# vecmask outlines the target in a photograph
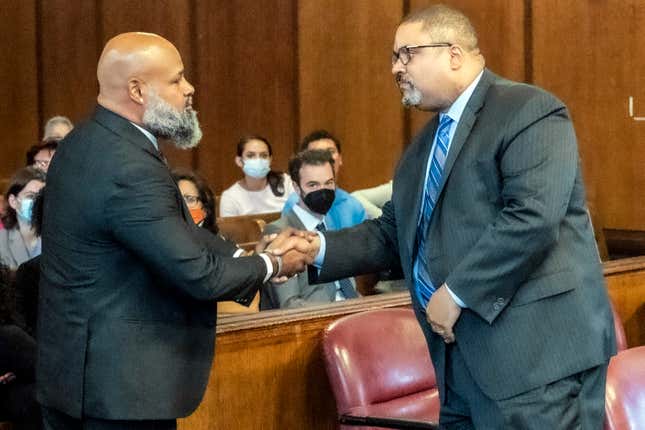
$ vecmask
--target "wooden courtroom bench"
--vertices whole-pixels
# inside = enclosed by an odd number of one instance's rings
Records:
[[[406,292],[372,296],[304,309],[267,311],[254,315],[225,316],[219,319],[217,329],[216,356],[203,402],[194,414],[179,422],[178,428],[185,430],[229,429],[338,429],[334,399],[328,384],[321,353],[321,332],[328,324],[345,315],[379,308],[410,306],[410,295]],[[604,263],[604,272],[609,294],[623,322],[629,347],[645,345],[645,256]]]
[[[219,228],[221,235],[230,240],[236,243],[241,247],[247,250],[253,249],[259,240],[265,225],[279,218],[281,213],[276,212],[274,213],[259,214],[229,217],[223,217],[217,218],[216,222]]]

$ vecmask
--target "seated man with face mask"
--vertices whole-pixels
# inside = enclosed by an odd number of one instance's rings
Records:
[[[289,163],[289,173],[293,182],[294,188],[299,197],[298,202],[279,219],[267,225],[264,231],[265,234],[277,233],[289,226],[300,230],[317,231],[323,231],[327,229],[327,213],[334,202],[336,186],[335,182],[334,161],[329,151],[323,150],[305,150],[292,158]],[[264,290],[262,308],[295,308],[349,299],[358,297],[354,278],[347,278],[328,283],[316,284],[308,284],[309,274],[305,272],[292,277],[284,283],[272,285]],[[313,266],[309,266],[309,270],[317,270]]]

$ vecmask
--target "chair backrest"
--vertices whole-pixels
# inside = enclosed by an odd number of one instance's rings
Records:
[[[224,217],[217,219],[217,223],[220,233],[226,238],[235,242],[240,245],[252,242],[256,242],[260,239],[264,225],[264,222],[260,220],[254,215],[249,215],[247,216]]]
[[[628,347],[624,327],[621,319],[613,303],[610,303],[613,315],[615,330],[617,349],[618,352],[625,350]]]
[[[323,350],[327,372],[336,401],[339,414],[350,413],[358,408],[384,402],[429,390],[436,390],[436,381],[425,338],[412,310],[396,308],[370,311],[351,315],[335,321],[326,328],[323,339]]]
[[[630,430],[645,429],[645,346],[635,347],[620,352],[610,360],[607,376],[605,406],[606,413],[605,430]]]

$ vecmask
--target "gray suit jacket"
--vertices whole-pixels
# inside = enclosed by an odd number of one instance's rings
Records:
[[[476,382],[487,395],[495,399],[507,398],[606,362],[615,351],[613,322],[586,204],[575,134],[565,106],[552,95],[538,88],[502,79],[486,70],[467,105],[456,130],[446,162],[439,195],[427,233],[426,260],[435,287],[445,283],[467,304],[455,326],[457,343]],[[413,266],[416,250],[416,232],[426,164],[438,121],[435,116],[406,150],[395,173],[392,200],[384,208],[382,217],[351,229],[326,233],[327,252],[319,281],[380,270],[400,260],[408,287],[414,293]],[[432,333],[416,296],[412,294],[414,308],[428,342],[440,389],[443,394],[445,346],[441,338]]]
[[[0,264],[7,266],[12,270],[16,270],[19,265],[31,258],[28,254],[18,228],[14,228],[12,229],[6,229],[0,230]]]
[[[149,140],[127,120],[99,106],[93,117],[66,137],[50,167],[44,203],[38,333],[37,393],[40,403],[74,417],[87,416],[112,420],[138,420],[171,419],[189,415],[199,404],[208,381],[213,356],[216,318],[216,299],[231,300],[242,296],[242,302],[250,302],[266,274],[266,266],[260,256],[232,259],[234,246],[195,226],[166,165]]]
[[[314,284],[310,284],[308,270],[293,277],[283,284],[273,285],[268,286],[264,292],[272,308],[295,308],[327,303],[334,302],[336,297],[336,286],[334,282]],[[265,227],[264,234],[278,233],[288,227],[293,227],[300,230],[305,230],[305,227],[300,220],[295,212],[291,209],[279,219],[271,223]],[[356,288],[355,281],[351,278],[352,285]]]

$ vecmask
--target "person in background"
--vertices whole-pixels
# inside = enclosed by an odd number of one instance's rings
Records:
[[[293,181],[295,189],[299,197],[298,203],[279,219],[266,226],[264,234],[278,233],[288,227],[310,231],[327,231],[327,214],[335,199],[336,184],[335,179],[334,161],[329,151],[325,150],[307,150],[297,154],[289,161],[289,173]],[[306,271],[291,278],[284,283],[277,284],[273,283],[270,288],[266,289],[266,305],[263,295],[262,308],[297,308],[355,298],[359,296],[356,290],[356,284],[353,278],[346,278],[336,281],[325,283],[309,284],[309,276]]]
[[[22,263],[40,254],[41,250],[41,239],[32,229],[32,210],[35,196],[45,184],[45,173],[33,167],[26,167],[19,170],[11,179],[5,197],[8,205],[2,219],[5,229],[0,230],[0,263],[5,265],[14,271]]]
[[[37,338],[38,295],[40,276],[40,260],[41,256],[37,255],[23,263],[17,268],[13,285],[13,291],[15,300],[14,319],[15,324],[17,325],[32,337]],[[34,202],[32,210],[32,229],[36,237],[40,238],[43,215],[43,203],[46,187],[42,187],[34,198]]]
[[[26,153],[26,165],[36,168],[46,173],[49,167],[49,165],[55,153],[61,138],[55,137],[50,137],[39,143],[31,146]]]
[[[195,172],[181,168],[177,168],[172,171],[172,175],[179,188],[185,203],[189,210],[193,220],[197,225],[217,234],[219,230],[216,223],[215,210],[215,199],[212,191],[204,179]]]
[[[35,388],[36,341],[13,322],[13,301],[10,274],[8,267],[0,265],[0,421],[10,420],[15,430],[38,430],[42,428],[40,408],[36,401]]]
[[[272,150],[270,143],[266,138],[255,135],[243,137],[237,144],[237,155],[235,159],[235,164],[243,170],[244,177],[226,190],[221,194],[219,216],[224,217],[274,212],[280,212],[288,197],[293,191],[290,178],[284,173],[271,170]]]
[[[391,199],[392,193],[392,180],[386,183],[375,187],[354,191],[351,195],[359,201],[366,211],[369,218],[372,219],[377,218],[382,215],[382,207]]]
[[[361,203],[344,190],[337,187],[336,189],[334,202],[327,215],[327,227],[330,229],[337,229],[349,227],[359,224],[367,218],[367,214]],[[329,151],[334,161],[334,170],[336,181],[338,180],[340,169],[343,163],[341,152],[341,145],[339,139],[326,130],[316,130],[304,137],[300,146],[300,151],[311,150],[325,150]],[[282,210],[282,216],[286,215],[289,211],[299,200],[298,194],[292,193],[289,197]]]
[[[44,135],[42,140],[45,141],[49,139],[56,139],[60,140],[64,138],[74,127],[72,122],[67,117],[63,116],[54,116],[47,121],[44,128]]]
[[[2,222],[2,218],[3,218],[6,211],[6,207],[7,207],[6,201],[4,195],[0,195],[0,230],[4,230],[4,223]]]
[[[203,178],[196,173],[186,169],[177,168],[172,171],[172,175],[179,188],[185,203],[189,210],[193,221],[200,227],[214,234],[219,234],[219,229],[216,222],[214,206],[215,207],[213,194],[210,188]],[[253,313],[259,311],[259,292],[255,296],[248,306],[242,305],[233,301],[218,301],[217,306],[219,314],[233,313]],[[242,255],[244,251],[238,248],[233,255]],[[234,247],[238,247],[234,243],[224,239]]]

